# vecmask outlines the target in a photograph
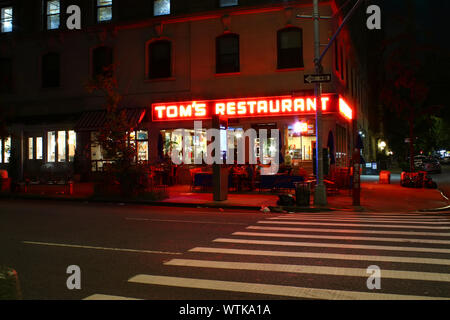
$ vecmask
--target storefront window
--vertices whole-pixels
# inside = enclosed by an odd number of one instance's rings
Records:
[[[8,137],[4,139],[0,139],[0,163],[9,163],[11,150],[11,139],[12,138]]]
[[[101,171],[103,167],[103,162],[100,160],[103,160],[103,156],[101,147],[99,143],[98,142],[98,133],[96,132],[91,132],[91,155],[92,167],[92,171]]]
[[[195,130],[185,130],[186,138],[184,141],[181,132],[177,132],[174,130],[165,130],[161,131],[163,138],[164,145],[163,146],[163,152],[165,156],[172,157],[172,152],[174,149],[179,150],[186,150],[185,158],[183,162],[187,164],[194,163],[195,157],[203,159],[203,154],[206,154],[207,150],[207,141],[206,130],[202,129],[201,131],[196,133]],[[180,160],[182,160],[180,155]]]
[[[68,134],[68,150],[69,162],[73,162],[74,160],[76,148],[76,135],[75,131],[69,131]]]
[[[148,133],[149,132],[145,131],[140,130],[142,131],[137,131],[137,151],[138,161],[148,161],[148,145],[149,147],[148,140]]]
[[[64,131],[58,131],[58,162],[66,162],[66,132]]]
[[[34,141],[33,137],[29,137],[28,140],[28,158],[29,160],[33,160],[34,158]]]
[[[139,161],[148,161],[149,152],[148,131],[139,130],[128,133],[128,141],[131,146],[136,146],[136,156]],[[110,163],[114,160],[112,159],[107,159],[105,156],[104,151],[98,141],[99,132],[91,132],[91,151],[92,171],[102,171],[105,164]]]
[[[4,163],[8,163],[10,162],[11,148],[11,137],[9,137],[5,139],[4,148]]]
[[[55,162],[56,160],[56,132],[54,131],[47,133],[47,162]]]
[[[293,161],[297,160],[302,161],[312,161],[313,159],[314,145],[316,140],[315,133],[314,125],[310,123],[306,122],[298,122],[288,127],[288,140],[287,151],[291,157]]]
[[[258,138],[256,139],[255,140],[255,151],[257,159],[259,159],[261,163],[270,163],[273,158],[275,158],[277,151],[276,149],[277,145],[275,139],[276,138],[268,138],[266,142],[261,143],[260,139]],[[261,159],[261,151],[263,151],[263,159]]]
[[[43,138],[41,137],[37,137],[36,140],[36,160],[42,160],[43,158]]]

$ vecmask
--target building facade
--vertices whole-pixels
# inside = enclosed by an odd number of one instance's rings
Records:
[[[115,65],[114,73],[127,115],[135,124],[129,138],[137,144],[137,159],[151,163],[160,161],[161,136],[165,145],[167,141],[181,142],[174,130],[184,128],[192,133],[192,139],[184,141],[191,153],[205,152],[206,137],[194,138],[194,120],[202,120],[204,129],[210,127],[213,113],[228,117],[228,130],[241,130],[264,128],[281,130],[281,155],[289,155],[293,163],[312,172],[315,143],[314,85],[305,83],[303,75],[314,74],[313,20],[295,18],[299,14],[311,14],[313,1],[215,0],[186,1],[182,0],[120,0],[62,0],[58,1],[30,0],[0,1],[1,19],[0,46],[0,106],[7,121],[8,135],[1,139],[1,168],[8,168],[19,178],[39,179],[44,175],[81,175],[87,180],[108,161],[95,141],[96,134],[105,120],[104,96],[85,90],[89,80],[105,71],[107,66]],[[368,132],[368,105],[365,93],[365,79],[349,33],[345,29],[323,61],[324,72],[332,75],[332,82],[323,84],[324,126],[322,147],[332,152],[338,166],[348,166],[354,139],[353,131]],[[320,1],[320,14],[334,18],[321,20],[321,43],[326,44],[342,18],[336,1]],[[71,15],[66,13],[69,6],[75,4],[81,8],[81,30],[68,30],[66,23]],[[257,156],[260,148],[271,146],[261,146],[255,141]]]

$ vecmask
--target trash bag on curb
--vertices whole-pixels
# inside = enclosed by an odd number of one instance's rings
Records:
[[[282,206],[295,206],[296,203],[294,197],[290,194],[282,194],[278,196],[279,198],[278,202],[277,200],[277,205]]]

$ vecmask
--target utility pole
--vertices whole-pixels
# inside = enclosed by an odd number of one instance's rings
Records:
[[[324,183],[323,157],[322,136],[323,127],[322,124],[322,102],[321,98],[322,92],[322,83],[315,83],[316,113],[316,171],[317,169],[316,178],[316,185],[314,199],[314,204],[318,206],[327,206],[327,200],[326,189]],[[343,20],[342,22],[322,53],[320,53],[320,19],[330,19],[333,17],[321,17],[319,14],[319,0],[313,0],[313,12],[312,16],[304,15],[297,15],[297,18],[305,18],[309,19],[312,18],[314,23],[314,50],[315,56],[314,61],[316,74],[320,75],[323,74],[322,60],[348,20],[353,14],[357,8],[363,1],[359,0],[356,3]]]
[[[315,86],[316,110],[316,168],[317,172],[316,183],[314,198],[314,204],[317,206],[327,206],[327,200],[326,189],[324,183],[323,157],[322,138],[322,103],[321,99],[322,91],[322,83],[316,83]],[[320,21],[318,0],[313,0],[313,9],[314,31],[314,47],[315,57],[314,61],[316,74],[323,74],[322,66],[320,62],[320,28],[319,19]]]

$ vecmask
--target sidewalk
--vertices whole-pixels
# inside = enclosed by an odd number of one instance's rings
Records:
[[[378,184],[378,176],[362,176],[361,207],[353,207],[350,190],[341,190],[338,195],[328,196],[328,206],[324,208],[319,208],[312,206],[308,208],[296,208],[296,211],[310,211],[315,212],[335,210],[372,212],[412,212],[429,209],[440,208],[450,205],[437,189],[413,189],[401,187],[399,183],[400,176],[393,174],[390,185]],[[259,210],[263,207],[277,207],[278,195],[257,192],[244,194],[229,193],[227,201],[213,201],[212,193],[204,193],[192,192],[189,186],[177,186],[168,188],[169,198],[161,201],[126,200],[122,199],[109,200],[92,199],[93,186],[89,184],[74,185],[74,195],[54,194],[27,194],[19,193],[8,195],[2,195],[2,198],[38,199],[53,200],[80,201],[121,202],[159,206],[192,207],[207,207],[249,210]]]

